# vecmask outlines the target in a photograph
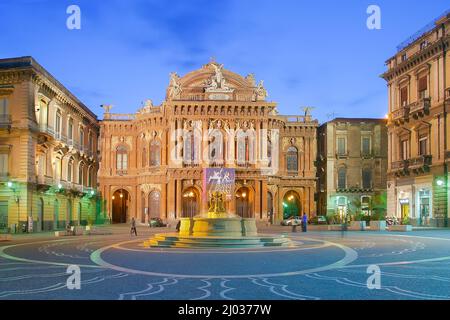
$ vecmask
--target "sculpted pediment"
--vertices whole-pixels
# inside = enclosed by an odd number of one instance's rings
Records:
[[[264,101],[268,95],[264,85],[263,80],[257,83],[253,74],[250,74],[245,77],[225,69],[223,64],[211,62],[199,69],[189,73],[182,77],[175,73],[170,74],[169,86],[167,90],[167,100],[228,100],[251,101]]]

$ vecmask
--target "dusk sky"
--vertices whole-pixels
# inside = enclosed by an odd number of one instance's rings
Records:
[[[145,99],[152,99],[155,104],[161,104],[169,82],[169,73],[175,71],[181,76],[206,64],[212,56],[227,69],[243,75],[254,73],[258,81],[262,79],[269,94],[268,100],[277,102],[281,114],[301,114],[300,106],[314,106],[313,115],[323,122],[333,117],[383,117],[387,112],[387,95],[385,81],[378,76],[385,70],[384,62],[396,52],[396,46],[449,8],[449,1],[429,0],[424,11],[424,0],[387,0],[363,1],[357,0],[327,1],[313,1],[193,0],[152,1],[148,0],[106,1],[80,0],[0,0],[0,25],[2,36],[0,58],[31,55],[102,119],[101,104],[113,104],[113,112],[134,113]],[[370,30],[366,27],[367,7],[372,4],[380,6],[382,30]],[[75,4],[81,8],[81,30],[70,30],[66,28],[67,6]]]

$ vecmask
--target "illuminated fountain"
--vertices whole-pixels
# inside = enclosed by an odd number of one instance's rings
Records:
[[[280,246],[287,246],[291,244],[290,240],[286,237],[282,236],[272,236],[258,235],[255,218],[245,218],[226,212],[225,205],[225,201],[226,193],[215,191],[210,193],[210,205],[207,213],[197,215],[191,218],[181,218],[181,224],[179,233],[166,233],[158,234],[144,243],[144,247],[168,247],[191,248],[242,248],[257,247]]]

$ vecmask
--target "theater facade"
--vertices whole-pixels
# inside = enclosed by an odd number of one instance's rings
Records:
[[[101,153],[100,167],[98,177],[100,190],[104,199],[109,217],[113,223],[127,222],[134,216],[138,222],[147,223],[150,218],[161,218],[170,222],[181,217],[190,217],[208,211],[208,195],[205,189],[205,173],[207,168],[232,169],[235,184],[227,198],[226,208],[229,212],[245,217],[253,217],[262,221],[278,222],[285,217],[306,214],[313,217],[316,213],[316,170],[314,164],[316,157],[318,122],[311,117],[309,108],[305,108],[303,115],[289,116],[278,114],[276,103],[267,100],[268,95],[262,80],[257,82],[252,73],[244,77],[223,68],[222,64],[213,61],[196,70],[181,77],[175,73],[171,73],[165,100],[159,105],[155,105],[149,100],[133,114],[111,114],[111,106],[104,105],[104,115],[100,125],[99,149]]]

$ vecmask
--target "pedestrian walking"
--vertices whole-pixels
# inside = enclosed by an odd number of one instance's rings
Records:
[[[307,227],[308,219],[306,213],[304,213],[302,219],[302,232],[307,232]]]
[[[179,234],[181,225],[181,221],[180,219],[177,223],[176,228],[176,230]]]
[[[136,222],[134,217],[133,216],[131,222],[131,226],[130,235],[132,235],[133,233],[137,236]]]

